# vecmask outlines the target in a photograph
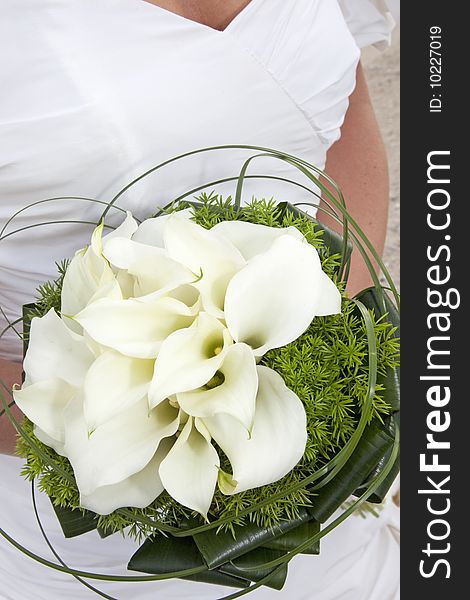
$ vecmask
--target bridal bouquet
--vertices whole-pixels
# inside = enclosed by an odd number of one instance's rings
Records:
[[[38,301],[24,308],[25,341],[24,384],[12,394],[26,420],[18,424],[18,453],[26,459],[24,473],[49,496],[67,538],[96,529],[102,537],[119,532],[144,542],[129,561],[129,569],[149,574],[126,578],[134,581],[178,577],[242,588],[232,599],[264,584],[280,590],[286,578],[288,562],[298,553],[318,554],[320,539],[367,501],[381,502],[398,469],[397,314],[395,306],[380,284],[351,299],[344,291],[351,249],[348,237],[360,244],[360,233],[335,234],[300,209],[286,203],[254,199],[244,207],[239,204],[242,176],[234,200],[204,193],[194,200],[180,200],[140,223],[129,211],[114,230],[101,221],[94,230],[89,244],[59,266],[59,278],[40,287]],[[100,574],[82,572],[33,556],[44,563],[78,577],[103,578]],[[358,496],[332,524],[320,527],[352,494]],[[347,212],[326,188],[348,224]]]

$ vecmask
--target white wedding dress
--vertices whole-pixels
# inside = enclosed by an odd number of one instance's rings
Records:
[[[109,201],[127,182],[162,161],[197,148],[230,144],[248,144],[278,149],[303,158],[322,169],[328,149],[338,138],[353,87],[361,46],[387,44],[392,19],[386,8],[398,10],[397,0],[253,0],[222,33],[169,12],[143,0],[0,0],[0,228],[14,212],[36,201],[52,197],[80,196]],[[290,564],[288,581],[280,593],[264,587],[253,593],[255,599],[277,598],[326,600],[396,600],[398,596],[398,518],[396,506],[388,499],[379,518],[353,516],[323,541],[321,557],[299,556]],[[92,226],[66,223],[27,228],[38,222],[72,220],[97,221],[104,207],[84,201],[57,200],[33,206],[18,215],[5,232],[26,228],[0,242],[0,331],[20,314],[21,305],[33,300],[36,286],[55,276],[55,261],[70,256],[87,241]],[[142,180],[119,199],[120,206],[143,218],[187,190],[207,182],[237,175],[245,158],[254,153],[246,150],[225,150],[191,156]],[[31,561],[0,537],[0,600],[53,600],[91,598],[93,594],[71,577]],[[115,535],[103,541],[93,532],[72,540],[64,540],[47,498],[39,494],[39,506],[44,526],[61,557],[69,566],[86,570],[126,574],[125,565],[136,545]],[[20,459],[0,456],[0,526],[34,552],[55,561],[42,538],[31,507],[30,486],[19,475]],[[99,589],[120,600],[219,598],[231,592],[228,588],[178,581],[139,584],[94,582]],[[267,179],[248,179],[244,189],[244,200],[254,195],[296,202],[313,200],[302,188]],[[280,160],[257,158],[248,172],[302,180],[302,176]],[[0,358],[21,360],[21,344],[11,329],[0,341]],[[208,186],[225,194],[233,193],[234,183]]]

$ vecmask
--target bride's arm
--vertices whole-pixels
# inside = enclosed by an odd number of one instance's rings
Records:
[[[387,162],[384,146],[369,95],[362,67],[358,66],[356,87],[350,98],[350,105],[341,132],[341,138],[329,149],[325,171],[342,189],[347,205],[347,209],[358,222],[381,256],[385,240],[388,214],[389,186]],[[371,285],[372,281],[359,252],[355,249],[353,253],[348,290],[353,294]],[[339,226],[329,217],[319,211],[320,220],[337,230]]]
[[[5,454],[14,454],[16,433],[7,416],[3,415],[0,419],[0,453]],[[22,367],[20,363],[15,363],[0,359],[0,380],[10,391],[14,383],[21,383]],[[12,400],[2,384],[1,392],[8,403]],[[11,409],[14,415],[17,419],[21,417],[21,413],[16,406]],[[0,411],[3,410],[3,405],[0,401]]]

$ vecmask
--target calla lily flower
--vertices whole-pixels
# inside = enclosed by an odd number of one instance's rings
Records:
[[[105,256],[115,267],[125,270],[134,277],[134,297],[157,293],[161,295],[181,285],[191,283],[197,279],[197,275],[180,263],[172,259],[164,249],[136,242],[130,239],[116,237],[108,243],[105,252]]]
[[[292,226],[285,228],[278,228],[241,221],[222,221],[214,226],[211,230],[229,240],[240,252],[246,261],[259,254],[266,252],[278,238],[285,235],[289,235],[302,242],[306,242],[303,234],[296,228]]]
[[[132,236],[133,240],[140,243],[161,248],[164,248],[164,230],[168,219],[173,218],[176,216],[180,219],[190,220],[192,216],[193,212],[191,208],[187,208],[173,213],[162,214],[157,217],[150,218],[143,221]]]
[[[250,434],[237,419],[230,415],[221,413],[204,419],[204,423],[212,437],[222,449],[230,461],[233,471],[231,489],[223,488],[222,492],[232,494],[271,483],[280,479],[296,465],[304,454],[307,437],[305,410],[302,403],[295,393],[286,386],[281,376],[273,370],[263,366],[257,366],[259,385],[257,394],[253,428]]]
[[[249,346],[239,342],[229,347],[215,375],[201,388],[186,392],[176,394],[176,401],[184,412],[194,417],[206,418],[220,413],[229,414],[239,421],[248,431],[252,428],[255,411],[255,404],[258,387],[258,378],[254,354]]]
[[[27,379],[27,385],[55,378],[60,374],[60,378],[70,385],[76,387],[81,387],[85,375],[95,358],[93,354],[84,342],[84,337],[71,331],[52,308],[42,317],[33,319],[30,327],[28,348],[23,365]]]
[[[90,434],[85,420],[83,408],[83,398],[78,394],[67,406],[64,412],[65,436],[64,452],[71,462],[80,492],[87,496],[99,488],[120,483],[144,469],[154,456],[162,439],[175,435],[179,424],[178,411],[166,403],[149,412],[147,398],[143,399],[117,414]]]
[[[99,514],[108,514],[119,508],[126,506],[141,508],[145,508],[157,498],[164,489],[158,473],[160,465],[172,444],[171,439],[167,438],[161,441],[155,454],[148,464],[140,471],[117,483],[96,488],[94,492],[87,495],[80,494],[80,506]]]
[[[165,488],[172,497],[176,499],[182,504],[198,512],[206,518],[213,496],[218,476],[218,468],[221,463],[217,452],[211,443],[211,437],[202,421],[196,418],[190,417],[184,426],[171,450],[163,460],[159,469],[159,476]]]
[[[13,391],[14,400],[20,409],[40,430],[38,435],[53,441],[55,450],[61,453],[64,439],[63,411],[72,398],[78,393],[88,370],[95,360],[95,356],[87,346],[83,338],[67,327],[62,319],[51,309],[44,317],[32,319],[30,331],[30,341],[24,363],[24,368],[26,375],[25,383],[21,389]]]
[[[227,287],[224,310],[227,326],[234,340],[238,342],[244,342],[251,346],[257,357],[263,356],[268,350],[286,345],[299,337],[306,329],[317,314],[332,314],[339,313],[341,309],[341,296],[335,285],[323,272],[317,251],[310,244],[304,243],[289,235],[285,235],[277,238],[266,252],[253,257],[246,266],[233,276]]]
[[[218,319],[202,311],[190,327],[176,331],[167,337],[161,344],[149,393],[150,406],[154,407],[167,398],[177,393],[193,390],[205,385],[216,373],[223,361],[229,347],[233,343],[228,331]]]
[[[200,279],[193,284],[200,292],[204,310],[218,318],[224,318],[224,303],[227,286],[233,275],[243,267],[246,263],[242,255],[230,241],[211,230],[207,230],[193,222],[175,213],[167,220],[163,233],[164,245],[170,257],[186,266],[194,273],[200,274]]]
[[[61,312],[67,320],[67,325],[75,331],[80,334],[78,323],[66,317],[76,314],[85,307],[99,290],[115,281],[115,274],[108,262],[103,255],[103,251],[108,243],[116,237],[121,238],[130,238],[137,228],[137,224],[129,212],[126,218],[118,228],[105,236],[102,236],[104,226],[102,222],[93,232],[90,246],[77,252],[68,267],[64,277],[61,296]]]
[[[153,376],[154,360],[141,360],[128,357],[112,350],[104,352],[95,360],[87,372],[83,382],[83,408],[88,430],[90,434],[98,427],[105,424],[117,414],[129,408],[147,396],[148,389]]]
[[[128,356],[147,359],[156,357],[163,342],[171,333],[191,325],[200,309],[198,300],[191,307],[175,297],[158,295],[153,301],[130,298],[126,300],[101,299],[89,305],[74,318],[95,341]]]

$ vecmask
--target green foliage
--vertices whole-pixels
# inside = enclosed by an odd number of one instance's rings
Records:
[[[344,446],[356,428],[367,393],[368,375],[367,335],[363,320],[356,311],[354,302],[347,297],[343,284],[337,284],[343,295],[342,314],[315,318],[306,332],[295,341],[281,348],[272,350],[263,357],[261,363],[277,371],[304,404],[307,417],[308,439],[305,454],[297,466],[281,480],[275,483],[228,497],[217,490],[209,513],[210,519],[232,517],[232,522],[222,527],[233,531],[233,525],[242,525],[247,520],[261,526],[272,526],[286,519],[298,516],[299,507],[311,505],[316,499],[307,488],[303,488],[266,504],[247,516],[239,517],[239,513],[256,502],[267,501],[276,493],[299,482],[326,463]],[[225,199],[213,194],[197,197],[199,204],[194,210],[194,220],[203,227],[209,228],[224,220],[241,220],[277,227],[295,226],[319,252],[324,271],[335,281],[340,255],[330,255],[323,242],[323,233],[309,217],[283,212],[273,200],[255,200],[236,211],[230,198]],[[159,530],[159,524],[176,526],[189,518],[199,517],[186,509],[164,492],[148,508],[119,510],[109,515],[99,517],[98,527],[104,533],[124,532],[138,539],[149,536]],[[50,448],[37,441],[43,451],[60,464],[71,476],[71,481],[66,481],[43,461],[21,436],[18,440],[18,454],[27,460],[22,473],[29,479],[37,478],[43,491],[50,496],[55,505],[79,509],[79,496],[73,477],[73,471],[67,459],[59,456]],[[384,318],[376,319],[373,311],[369,311],[373,321],[377,344],[379,372],[384,375],[388,369],[398,365],[399,340],[394,337],[394,329]],[[60,309],[60,291],[67,264],[60,263],[58,280],[42,285],[34,316],[41,316],[51,308]],[[380,419],[392,411],[383,398],[383,386],[377,385],[371,417]],[[219,449],[222,470],[228,472],[232,471],[228,460]],[[33,435],[33,424],[25,420],[24,426],[29,434]],[[176,209],[184,208],[192,203],[180,203]]]

